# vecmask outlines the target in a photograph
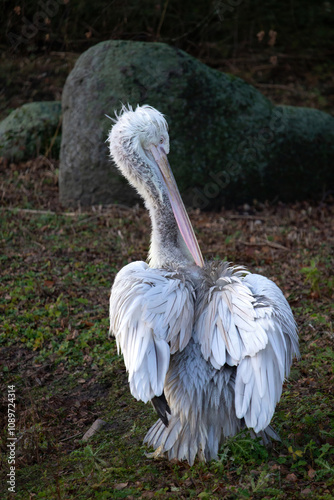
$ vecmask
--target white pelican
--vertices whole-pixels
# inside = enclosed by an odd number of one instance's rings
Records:
[[[289,373],[293,357],[298,354],[298,338],[296,326],[291,310],[280,289],[269,279],[223,262],[204,262],[203,258],[168,162],[169,140],[166,121],[161,113],[146,104],[135,109],[123,107],[108,137],[111,155],[120,171],[137,190],[144,200],[152,221],[152,232],[148,263],[140,261],[128,264],[117,274],[112,288],[110,300],[110,329],[124,358],[131,392],[134,397],[145,402],[151,401],[160,417],[147,434],[143,441],[156,449],[152,456],[165,456],[193,463],[196,456],[203,461],[217,459],[219,447],[223,440],[246,427],[264,439],[278,436],[269,425],[282,392],[284,379]]]

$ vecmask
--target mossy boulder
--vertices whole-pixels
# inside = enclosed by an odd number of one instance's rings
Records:
[[[170,163],[187,204],[204,208],[231,202],[279,197],[282,201],[318,195],[328,188],[334,180],[334,119],[325,113],[311,109],[275,106],[256,89],[239,78],[211,69],[179,49],[164,44],[123,41],[107,41],[94,46],[81,55],[66,82],[63,94],[63,132],[60,161],[60,197],[63,204],[134,203],[139,198],[117,172],[108,156],[107,134],[112,125],[104,114],[112,115],[123,103],[152,105],[165,114],[169,124],[171,144]]]
[[[34,102],[25,104],[11,112],[4,120],[0,122],[0,156],[7,158],[13,161],[19,161],[33,158],[41,154],[52,152],[53,157],[59,157],[60,141],[60,131],[61,103],[56,100],[51,102]]]

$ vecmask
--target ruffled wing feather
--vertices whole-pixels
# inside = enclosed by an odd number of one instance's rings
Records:
[[[280,289],[271,281],[263,276],[248,274],[241,276],[239,271],[233,275],[233,269],[225,266],[219,276],[215,276],[215,281],[210,283],[210,288],[202,297],[195,325],[195,335],[201,346],[202,355],[219,371],[226,363],[236,367],[235,396],[236,417],[245,419],[246,425],[258,432],[266,428],[269,424],[281,395],[284,378],[289,372],[293,356],[298,354],[298,339],[296,325],[290,308]]]
[[[136,398],[146,402],[154,397],[162,395],[165,378],[169,365],[170,354],[183,350],[188,343],[191,336],[194,312],[194,293],[191,283],[185,279],[181,280],[175,272],[150,268],[145,262],[134,262],[124,267],[117,275],[110,295],[110,330],[116,338],[118,350],[122,352],[125,364],[129,374],[129,382],[132,395]]]

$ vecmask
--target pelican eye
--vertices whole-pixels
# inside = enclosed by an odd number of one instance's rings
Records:
[[[161,137],[159,143],[162,144],[164,143],[164,139],[165,138]]]

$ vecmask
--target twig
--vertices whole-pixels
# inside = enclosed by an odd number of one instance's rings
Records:
[[[77,437],[83,433],[81,432],[80,432],[76,434],[62,439],[59,441],[64,442],[70,440],[76,437]]]
[[[101,419],[97,419],[92,425],[89,430],[85,433],[82,439],[82,441],[87,441],[96,433],[108,423]]]
[[[232,214],[230,215],[222,215],[222,218],[228,219],[255,220],[269,220],[269,217],[263,216],[244,215]]]
[[[272,242],[265,240],[262,242],[254,242],[254,243],[242,241],[243,240],[237,240],[237,242],[242,244],[246,246],[268,246],[272,248],[278,249],[286,251],[290,251],[288,248],[283,246],[278,243]]]
[[[45,250],[45,246],[41,243],[35,239],[34,240],[34,235],[30,230],[23,226],[22,227],[21,229],[31,237],[33,243],[41,247],[44,252]]]
[[[214,11],[210,12],[209,13],[206,17],[202,18],[196,25],[187,32],[175,38],[171,39],[171,42],[174,42],[186,37],[208,21],[216,14],[216,8]]]
[[[96,215],[89,216],[83,219],[81,219],[73,223],[73,224],[77,225],[86,223],[96,219],[100,217],[102,214],[98,213],[100,214],[94,214]]]
[[[78,58],[78,54],[74,52],[66,52],[56,51],[52,51],[51,50],[50,55],[54,55],[63,57],[67,56],[67,57],[71,55],[72,56],[76,56],[74,57]]]
[[[300,60],[301,59],[312,60],[316,60],[316,61],[320,60],[324,60],[325,58],[333,53],[333,51],[326,51],[328,52],[323,52],[321,55],[317,53],[317,56],[309,55],[295,54],[297,55],[278,53],[277,56],[281,58],[292,59],[296,59]]]
[[[48,210],[25,209],[21,208],[11,207],[0,207],[0,211],[8,211],[16,213],[23,213],[40,215],[65,216],[72,217],[85,216],[90,217],[97,212],[56,212]],[[135,209],[135,207],[129,207],[122,205],[115,204],[113,205],[109,205],[105,207],[104,211],[99,212],[93,217],[103,216],[107,216],[111,213],[106,210],[110,209],[115,208],[126,211],[131,211]]]
[[[82,215],[81,213],[71,212],[56,212],[45,210],[27,209],[12,207],[0,207],[1,212],[2,211],[7,211],[14,212],[31,214],[44,215],[56,215],[75,216]],[[89,215],[87,214],[82,214],[85,215]]]
[[[256,87],[266,89],[276,89],[291,92],[298,95],[307,95],[308,93],[306,91],[289,87],[289,86],[281,84],[270,84],[254,83],[253,85]]]
[[[160,34],[161,28],[165,18],[165,16],[167,9],[169,1],[170,0],[166,0],[164,6],[163,10],[159,23],[157,30],[156,37],[157,41],[160,37]]]

